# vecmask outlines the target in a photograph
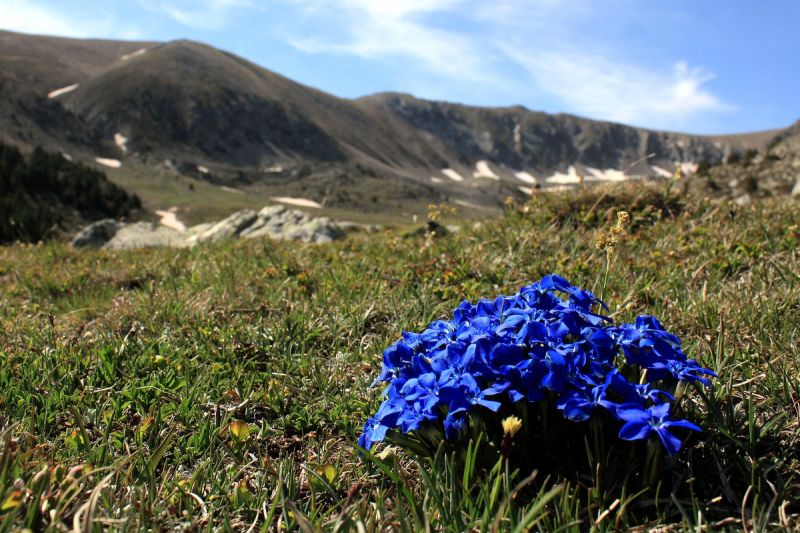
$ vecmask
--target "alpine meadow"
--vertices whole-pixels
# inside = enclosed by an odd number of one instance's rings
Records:
[[[320,246],[238,241],[189,250],[76,251],[57,243],[5,247],[0,258],[4,286],[2,387],[3,433],[2,491],[4,527],[157,529],[163,527],[194,528],[339,530],[400,528],[460,531],[473,529],[610,530],[671,524],[678,529],[724,527],[768,530],[797,527],[800,374],[797,315],[800,298],[799,214],[793,203],[775,200],[744,208],[728,203],[696,202],[652,187],[628,184],[605,190],[539,197],[523,205],[510,205],[503,217],[444,236],[407,236],[391,230]],[[703,431],[691,434],[684,451],[666,462],[654,488],[641,490],[630,461],[587,455],[583,442],[572,443],[575,456],[561,468],[545,460],[523,478],[501,462],[485,471],[469,469],[463,456],[443,450],[426,457],[392,448],[365,459],[354,441],[379,400],[380,390],[369,387],[381,368],[380,353],[404,330],[419,330],[457,305],[497,293],[509,293],[549,272],[559,272],[575,283],[601,292],[616,321],[628,321],[646,310],[682,337],[685,352],[717,372],[712,389],[688,388],[684,408]],[[597,233],[625,208],[632,223],[612,253],[605,282],[607,253],[594,247]],[[571,434],[551,435],[554,454]],[[485,439],[473,447],[499,457]]]
[[[113,2],[2,0],[0,4],[0,531],[33,532],[543,532],[800,532],[800,119],[796,96],[799,6],[788,0],[761,6],[741,1],[644,3],[627,0],[428,0],[121,0]]]

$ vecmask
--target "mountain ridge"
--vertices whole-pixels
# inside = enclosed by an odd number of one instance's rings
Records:
[[[229,52],[186,39],[164,43],[65,39],[0,32],[0,139],[25,146],[43,145],[88,160],[114,161],[121,166],[134,163],[148,166],[168,164],[189,175],[233,186],[257,185],[294,188],[329,198],[339,185],[343,196],[363,194],[358,181],[380,191],[372,195],[379,204],[395,197],[416,201],[458,200],[463,203],[498,206],[508,194],[522,196],[539,187],[561,186],[585,180],[624,180],[631,175],[667,176],[680,164],[690,171],[699,163],[719,163],[734,153],[765,146],[776,131],[727,136],[704,136],[657,131],[567,114],[549,114],[520,106],[482,107],[426,100],[402,93],[384,92],[347,100],[294,81]]]

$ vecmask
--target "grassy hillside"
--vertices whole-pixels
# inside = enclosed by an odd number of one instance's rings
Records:
[[[409,223],[414,215],[424,218],[427,206],[434,198],[439,203],[447,200],[447,195],[438,196],[423,187],[403,182],[394,183],[373,177],[354,175],[334,168],[324,173],[277,179],[268,184],[237,184],[235,189],[220,185],[195,172],[194,177],[169,168],[160,167],[154,168],[136,164],[126,164],[122,168],[105,170],[110,181],[140,197],[147,210],[177,208],[179,219],[190,225],[219,220],[240,209],[257,209],[275,202],[270,198],[282,196],[308,198],[324,204],[322,209],[309,209],[312,214],[332,217],[336,220],[383,224]],[[500,213],[500,208],[461,207],[460,214],[468,218],[482,218]]]
[[[800,211],[795,203],[772,201],[743,208],[725,203],[692,203],[634,183],[602,194],[535,197],[531,205],[513,207],[504,217],[443,237],[404,237],[392,231],[320,246],[249,240],[187,250],[75,251],[57,244],[0,248],[0,428],[0,524],[34,529],[82,527],[229,529],[373,530],[394,527],[440,530],[505,529],[537,523],[540,530],[588,531],[674,524],[676,529],[713,526],[766,531],[800,526],[800,347]],[[385,467],[360,458],[354,445],[361,427],[379,401],[379,391],[368,387],[379,371],[382,350],[404,330],[418,331],[435,318],[446,317],[461,300],[508,294],[552,271],[603,295],[618,320],[630,321],[636,314],[652,313],[684,340],[686,353],[719,372],[712,394],[689,393],[697,421],[705,429],[663,473],[665,492],[626,493],[590,479],[569,482],[540,476],[521,492],[514,489],[520,479],[500,473],[488,483],[463,488],[450,462],[442,459],[422,471],[400,451],[384,455]],[[593,245],[598,232],[609,225],[618,209],[629,210],[633,222],[612,257],[607,285],[601,286],[607,256]]]

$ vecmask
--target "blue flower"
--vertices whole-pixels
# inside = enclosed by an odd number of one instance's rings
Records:
[[[358,445],[363,448],[369,450],[372,448],[373,444],[384,440],[388,430],[395,427],[403,408],[394,407],[386,400],[381,406],[375,416],[369,418],[365,424],[363,432],[358,441]]]
[[[612,391],[622,398],[622,403],[633,404],[644,406],[647,401],[655,403],[662,403],[666,400],[675,401],[674,396],[667,392],[656,388],[650,383],[638,384],[634,384],[625,379],[622,375],[615,371],[611,377],[610,386]]]
[[[440,396],[444,402],[448,404],[450,414],[456,414],[462,412],[468,413],[472,410],[473,406],[478,405],[485,407],[496,412],[502,404],[499,401],[489,400],[485,397],[496,395],[503,391],[492,387],[489,387],[482,390],[473,376],[469,374],[462,374],[452,385],[441,388]]]
[[[613,377],[617,375],[616,370],[610,372],[602,384],[597,384],[587,379],[584,383],[578,384],[578,387],[569,389],[562,394],[556,404],[557,408],[562,411],[566,419],[576,422],[581,422],[589,419],[596,408],[603,408],[615,414],[619,405],[608,398],[607,393]]]
[[[683,428],[695,431],[703,431],[698,426],[686,420],[669,420],[670,408],[670,403],[662,403],[646,408],[630,404],[619,406],[617,410],[617,416],[626,422],[620,430],[619,437],[624,440],[645,440],[653,433],[657,434],[670,456],[679,452],[682,443],[680,439],[671,433],[670,428]]]
[[[668,376],[670,376],[678,381],[699,382],[708,387],[711,385],[709,380],[702,376],[706,375],[716,377],[716,373],[708,369],[702,367],[694,360],[679,361],[673,360],[668,360],[664,361],[654,361],[648,368],[648,381],[652,382],[661,380]]]
[[[670,403],[676,399],[663,389],[673,390],[678,382],[697,382],[709,386],[708,377],[717,375],[684,355],[679,338],[665,330],[654,316],[639,316],[633,324],[614,325],[610,318],[594,311],[608,308],[593,293],[574,286],[560,276],[550,275],[519,290],[515,295],[479,300],[475,305],[462,300],[449,320],[435,320],[421,333],[403,332],[400,339],[384,351],[382,372],[375,382],[385,382],[384,400],[373,417],[368,418],[358,444],[367,448],[396,432],[409,433],[433,426],[451,440],[462,438],[473,416],[489,416],[503,407],[522,401],[533,403],[552,398],[556,407],[568,421],[583,422],[599,410],[606,411],[624,423],[619,436],[627,441],[647,438],[655,430],[670,454],[678,451],[681,442],[668,430],[674,426],[700,430],[689,422],[669,419]],[[646,383],[630,383],[624,376],[643,375]]]

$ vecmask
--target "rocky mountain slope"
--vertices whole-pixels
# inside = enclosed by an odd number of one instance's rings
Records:
[[[369,204],[378,211],[386,206],[449,200],[468,206],[498,205],[507,195],[528,195],[533,188],[571,184],[583,180],[622,180],[632,176],[669,176],[679,162],[689,171],[700,162],[717,163],[740,151],[763,146],[771,135],[707,137],[653,131],[566,115],[550,115],[521,108],[482,108],[423,100],[400,94],[380,94],[353,100],[342,99],[295,82],[224,51],[186,40],[164,43],[60,39],[0,32],[0,139],[26,146],[44,145],[83,159],[118,168],[127,165],[168,166],[178,173],[237,188],[259,185],[287,195],[301,195],[331,208],[360,209]]]
[[[789,194],[800,197],[800,120],[775,137],[764,151],[749,150],[740,155],[730,157],[725,164],[713,165],[707,168],[701,168],[693,181],[693,186],[703,194],[724,195],[736,198],[741,203],[749,203],[753,198],[767,196]]]

